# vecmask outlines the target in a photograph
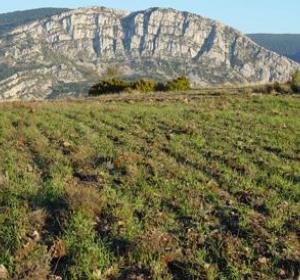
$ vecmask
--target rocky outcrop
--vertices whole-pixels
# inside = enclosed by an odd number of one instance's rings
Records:
[[[196,85],[208,85],[242,83],[260,83],[278,80],[286,81],[299,65],[286,58],[280,56],[257,45],[238,31],[220,23],[194,14],[168,9],[154,8],[133,13],[100,7],[93,7],[70,11],[18,27],[12,31],[0,37],[0,90],[0,99],[24,99],[57,97],[67,94],[77,94],[101,77],[108,67],[122,68],[123,76],[149,76],[161,79],[170,78],[180,75],[188,75]],[[64,91],[60,92],[63,84]]]

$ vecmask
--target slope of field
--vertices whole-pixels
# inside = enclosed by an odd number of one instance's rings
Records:
[[[144,100],[141,95],[135,98],[107,97],[85,101],[41,103],[4,103],[0,105],[0,144],[0,266],[3,272],[6,268],[10,279],[58,279],[54,275],[69,279],[276,279],[299,279],[300,260],[300,98],[295,97],[206,94],[193,93],[153,96]]]
[[[300,63],[300,34],[248,34],[247,36],[260,45],[279,54],[287,57],[299,63]]]

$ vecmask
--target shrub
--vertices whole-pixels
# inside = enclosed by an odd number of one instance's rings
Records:
[[[132,84],[132,89],[142,92],[152,92],[157,90],[158,84],[157,82],[153,80],[142,79],[137,81]]]
[[[178,78],[167,82],[166,86],[166,90],[169,91],[187,90],[191,88],[190,80],[186,77],[183,76]]]
[[[156,86],[156,91],[167,91],[166,85],[164,83],[160,82],[158,82]]]
[[[266,94],[270,94],[275,91],[274,86],[273,84],[265,84],[267,85],[263,85],[255,86],[253,89],[253,93]]]
[[[274,90],[279,93],[281,92],[281,85],[277,80],[274,84]]]
[[[275,89],[273,84],[268,84],[264,86],[264,93],[269,94],[274,93]]]
[[[130,85],[127,81],[116,79],[110,79],[108,80],[104,80],[97,84],[92,87],[89,91],[89,95],[96,96],[109,93],[119,93],[129,89]]]
[[[275,82],[274,85],[274,90],[279,93],[282,94],[287,94],[291,93],[291,89],[290,85],[286,83],[284,84],[277,82]]]
[[[170,91],[187,90],[191,88],[190,82],[188,78],[184,77],[179,77],[179,78],[169,81],[165,84],[149,79],[142,79],[132,82],[127,81],[118,79],[112,79],[104,80],[97,84],[92,87],[89,91],[89,95],[94,96],[111,93],[120,93],[125,91],[136,90],[144,93],[154,91]]]
[[[296,93],[300,93],[300,71],[298,70],[293,74],[292,78],[291,85],[292,90]]]

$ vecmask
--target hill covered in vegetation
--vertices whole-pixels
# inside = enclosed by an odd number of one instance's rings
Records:
[[[64,279],[99,279],[103,280],[130,279],[176,280],[191,279],[298,279],[300,263],[300,187],[300,98],[295,96],[257,95],[237,95],[228,90],[223,94],[219,91],[200,93],[196,91],[163,93],[152,95],[109,95],[84,101],[37,103],[2,103],[0,113],[0,157],[0,273],[6,273],[8,279]]]
[[[249,37],[258,44],[281,55],[283,55],[299,63],[300,63],[300,34],[248,34],[248,38]]]
[[[43,19],[69,10],[70,9],[62,8],[39,8],[41,9],[36,9],[21,11],[17,11],[8,13],[4,13],[0,14],[0,35],[11,30],[16,27],[22,25],[29,23],[33,21]]]

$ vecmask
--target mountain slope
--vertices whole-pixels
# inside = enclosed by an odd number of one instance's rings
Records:
[[[0,37],[0,98],[11,99],[51,98],[71,94],[77,94],[101,77],[108,67],[115,67],[120,69],[126,77],[150,76],[162,79],[184,75],[188,75],[196,85],[209,85],[231,83],[257,83],[278,80],[283,81],[289,79],[290,75],[299,65],[257,45],[241,33],[232,28],[215,21],[194,14],[168,9],[154,8],[133,13],[100,7],[94,7],[69,11],[55,16],[20,26]]]
[[[38,20],[40,20],[69,10],[70,9],[62,8],[41,8],[39,9],[35,9],[23,11],[19,11],[1,14],[0,15],[0,34],[7,32],[20,25],[26,24],[33,21]]]
[[[287,57],[296,61],[296,62],[300,62],[300,34],[248,34],[247,36],[260,45],[279,54]]]

